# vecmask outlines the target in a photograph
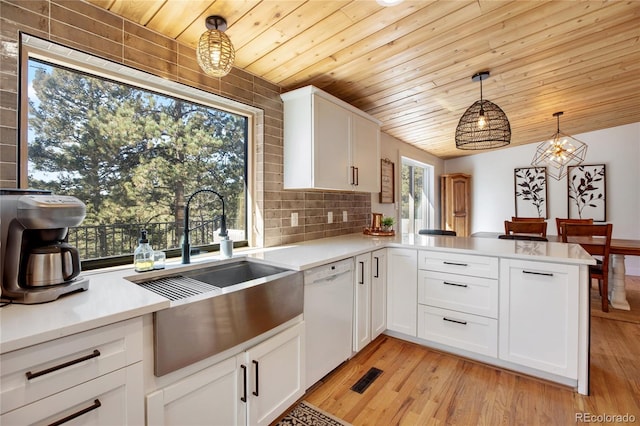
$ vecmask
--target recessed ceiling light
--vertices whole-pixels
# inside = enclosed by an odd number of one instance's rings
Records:
[[[376,0],[379,5],[386,7],[388,7],[396,5],[402,2],[404,0]]]

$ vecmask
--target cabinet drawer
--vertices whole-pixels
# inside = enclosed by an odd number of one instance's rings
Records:
[[[0,412],[4,413],[105,374],[142,360],[142,317],[91,330],[29,347],[0,355],[1,373]]]
[[[419,251],[418,265],[418,269],[473,276],[498,279],[499,265],[498,258],[485,256],[427,251]]]
[[[418,274],[418,303],[436,307],[489,317],[497,319],[498,311],[498,280],[460,275],[456,275],[420,270]]]
[[[144,423],[144,409],[142,391],[142,362],[113,372],[9,412],[0,416],[0,424],[7,426],[15,425],[50,424],[67,418],[69,423],[75,425],[95,425],[99,426],[126,425],[140,425]]]
[[[418,337],[420,338],[477,353],[497,358],[498,333],[497,320],[423,305],[418,305]]]

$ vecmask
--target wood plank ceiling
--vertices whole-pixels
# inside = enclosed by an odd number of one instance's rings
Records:
[[[492,75],[483,83],[483,97],[499,105],[509,117],[512,130],[511,146],[544,141],[556,131],[556,120],[551,114],[564,110],[560,123],[561,130],[571,135],[640,121],[640,1],[495,1],[491,0],[421,1],[406,0],[392,7],[382,7],[375,0],[337,1],[312,0],[87,0],[123,17],[194,47],[205,28],[205,17],[219,14],[228,20],[227,33],[236,48],[236,66],[281,86],[285,92],[311,83],[382,120],[384,132],[444,159],[479,152],[456,150],[454,140],[456,124],[466,109],[480,97],[480,84],[471,80],[472,74],[488,69]]]

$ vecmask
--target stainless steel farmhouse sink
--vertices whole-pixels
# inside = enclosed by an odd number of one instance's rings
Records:
[[[172,300],[171,307],[154,313],[154,375],[160,376],[216,354],[249,340],[300,315],[303,310],[303,276],[301,272],[286,269],[246,258],[240,258],[204,265],[197,265],[140,275],[126,278],[145,288]]]

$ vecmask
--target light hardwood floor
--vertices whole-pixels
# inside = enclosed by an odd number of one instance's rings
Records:
[[[632,415],[636,424],[640,424],[640,323],[592,316],[591,343],[591,391],[589,396],[583,396],[568,388],[477,363],[387,336],[380,336],[352,359],[341,366],[308,392],[304,400],[354,425],[436,425],[441,424],[464,425],[563,425],[586,423],[587,416],[610,415]],[[383,370],[382,375],[361,395],[349,389],[371,366]],[[640,291],[640,277],[627,277],[627,288]],[[601,424],[596,417],[588,417],[590,424]]]

